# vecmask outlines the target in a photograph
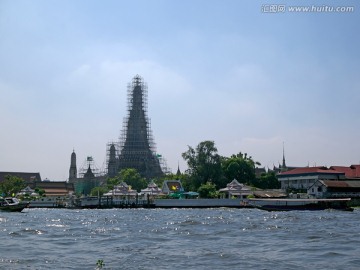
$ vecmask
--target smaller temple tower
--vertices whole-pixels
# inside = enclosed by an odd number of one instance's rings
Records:
[[[69,172],[69,183],[73,183],[76,194],[89,195],[93,188],[101,185],[106,182],[106,175],[96,167],[95,163],[92,157],[90,156],[87,157],[86,160],[82,166],[80,166],[79,175],[77,171],[76,160],[76,155],[74,151],[71,155],[71,162]]]
[[[180,168],[179,165],[179,161],[178,164],[178,168],[176,174],[178,176],[182,175],[181,174]]]
[[[76,155],[74,151],[74,149],[71,155],[71,162],[69,172],[69,180],[73,180],[77,178],[77,172],[76,159]]]
[[[92,180],[94,177],[95,179],[95,176],[93,172],[92,171],[90,164],[89,163],[86,173],[85,173],[83,178],[85,179]]]
[[[108,160],[108,177],[112,178],[115,177],[118,171],[117,169],[118,167],[118,160],[116,156],[116,150],[114,142],[109,145],[109,149],[108,151],[109,155]]]

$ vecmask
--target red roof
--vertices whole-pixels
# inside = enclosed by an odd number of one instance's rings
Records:
[[[360,165],[351,165],[350,167],[340,166],[331,166],[330,168],[334,169],[335,170],[342,172],[344,172],[346,177],[351,178],[359,178],[360,176]]]
[[[278,176],[287,175],[309,174],[343,174],[345,173],[334,169],[333,169],[325,167],[321,166],[323,167],[308,167],[296,168],[292,170],[280,173]]]

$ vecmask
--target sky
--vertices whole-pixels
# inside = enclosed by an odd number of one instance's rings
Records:
[[[220,155],[227,156],[241,152],[249,155],[263,167],[270,168],[282,161],[284,144],[287,166],[347,166],[360,163],[359,121],[360,111],[360,4],[356,1],[280,1],[285,6],[285,12],[269,12],[270,5],[277,5],[279,1],[235,0],[140,0],[136,1],[108,0],[30,0],[0,0],[0,171],[40,172],[42,179],[64,181],[68,179],[71,152],[76,151],[78,170],[85,165],[87,156],[92,156],[98,169],[105,168],[107,142],[118,141],[127,112],[127,85],[138,73],[148,85],[148,115],[157,150],[167,161],[168,167],[175,173],[179,164],[181,172],[187,169],[182,153],[206,140],[214,141]],[[340,7],[353,7],[353,12],[290,12],[291,6],[325,7]]]

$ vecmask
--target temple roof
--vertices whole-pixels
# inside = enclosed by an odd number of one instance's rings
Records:
[[[228,183],[226,187],[219,190],[221,192],[227,192],[244,191],[249,191],[250,189],[250,188],[240,183],[235,179],[231,181],[233,182]]]

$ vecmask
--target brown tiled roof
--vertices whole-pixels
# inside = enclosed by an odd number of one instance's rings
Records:
[[[45,182],[41,181],[43,182],[37,182],[35,183],[35,187],[45,189],[49,188],[50,189],[54,189],[58,188],[65,189],[73,188],[73,185],[74,184],[63,181],[53,181]]]
[[[349,187],[346,181],[338,181],[326,180],[322,180],[323,183],[328,187],[345,188]]]
[[[66,195],[70,193],[68,192],[74,192],[74,187],[73,183],[70,183],[62,181],[52,182],[54,181],[50,181],[48,182],[37,182],[34,184],[29,186],[34,189],[37,188],[43,189],[45,190],[45,194],[51,196],[57,196]]]
[[[338,188],[360,188],[360,181],[338,181],[326,180],[322,180],[322,181],[327,187]]]
[[[65,189],[43,189],[45,190],[45,194],[49,196],[54,195],[59,195],[57,194],[65,195],[69,194],[69,190]]]

